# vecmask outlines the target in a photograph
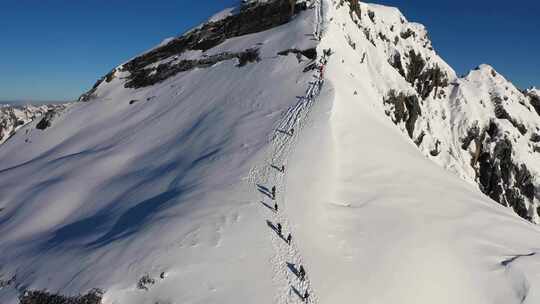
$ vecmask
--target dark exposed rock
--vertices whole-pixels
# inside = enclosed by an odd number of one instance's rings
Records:
[[[518,215],[530,221],[530,217],[526,207],[527,201],[532,202],[535,195],[535,188],[533,182],[533,177],[525,165],[519,165],[512,159],[512,142],[507,138],[500,138],[499,126],[492,120],[484,130],[480,130],[476,122],[468,131],[467,135],[462,141],[462,149],[468,149],[473,139],[476,143],[476,149],[472,155],[471,166],[476,170],[477,178],[480,188],[484,193],[494,200],[505,206],[512,207]]]
[[[430,152],[430,153],[431,156],[435,157],[439,155],[441,151],[440,150],[440,145],[441,143],[438,139],[435,144],[434,150],[433,148]]]
[[[502,104],[502,101],[500,97],[496,96],[495,95],[492,99],[495,109],[494,108],[496,118],[508,120],[522,135],[526,135],[527,131],[526,127],[521,123],[514,119],[506,110]]]
[[[115,77],[115,74],[116,70],[114,70],[110,72],[104,77],[106,82],[108,83],[112,81]]]
[[[525,219],[530,220],[530,217],[526,207],[526,200],[533,202],[535,195],[535,188],[532,175],[528,169],[524,164],[518,165],[512,160],[512,142],[507,138],[497,140],[492,154],[487,149],[481,153],[477,174],[480,188],[483,192],[494,200],[505,206],[512,207],[517,214]]]
[[[536,143],[540,142],[540,134],[536,133],[534,134],[532,134],[530,140],[531,141],[535,143]]]
[[[508,184],[510,177],[510,173],[508,168],[511,163],[511,143],[507,138],[497,143],[494,154],[492,155],[487,151],[482,152],[479,158],[479,180],[482,191],[494,200],[504,205],[507,204],[505,199],[501,196],[504,192],[503,185]]]
[[[248,64],[248,63],[252,63],[260,61],[259,51],[256,49],[251,49],[244,52],[239,53],[238,52],[237,57],[239,61],[238,67],[242,67]]]
[[[316,48],[311,48],[309,49],[303,50],[293,49],[289,49],[282,51],[278,52],[278,55],[282,56],[286,56],[291,53],[295,54],[299,54],[311,60],[315,60],[317,57],[317,52]]]
[[[144,276],[140,278],[137,284],[137,288],[143,290],[148,290],[150,285],[151,285],[155,284],[155,280],[148,275],[150,274],[145,274]]]
[[[49,110],[43,117],[40,122],[36,125],[36,128],[40,130],[44,130],[51,126],[52,122],[53,119],[56,114],[57,113],[53,110]]]
[[[414,130],[415,124],[419,116],[421,116],[421,110],[418,99],[415,95],[406,95],[401,92],[398,95],[394,90],[390,90],[390,91],[384,99],[383,102],[386,104],[392,105],[394,114],[393,122],[397,124],[401,122],[405,122],[406,128],[410,138],[412,139],[414,134]]]
[[[374,46],[376,46],[375,42],[372,36],[371,37],[371,32],[369,28],[363,28],[363,32],[367,40]]]
[[[236,58],[239,60],[239,67],[243,66],[250,62],[254,62],[259,61],[258,49],[250,49],[243,52],[237,53],[224,53],[196,60],[183,60],[179,62],[172,62],[160,64],[157,68],[152,68],[137,70],[132,73],[125,85],[128,88],[139,88],[153,85],[169,78],[179,73],[191,70],[195,68],[207,68],[219,62],[229,60]]]
[[[402,62],[401,57],[401,56],[399,53],[395,53],[393,57],[391,58],[394,60],[390,61],[391,66],[395,68],[401,76],[406,77]]]
[[[276,0],[265,3],[261,3],[245,7],[237,14],[215,22],[211,22],[206,24],[201,27],[173,40],[165,45],[136,58],[123,66],[129,71],[143,68],[149,64],[170,57],[170,56],[180,54],[187,50],[207,50],[231,38],[259,32],[287,23],[295,13],[307,9],[306,3],[300,3],[295,5],[291,12],[291,4],[289,0]]]
[[[515,168],[516,173],[515,174],[515,181],[522,194],[531,201],[533,201],[535,194],[535,188],[533,182],[533,177],[525,165],[521,164],[520,168]]]
[[[433,90],[435,99],[437,97],[437,93],[439,88],[443,87],[443,88],[448,86],[448,80],[446,74],[442,72],[442,70],[436,65],[435,67],[427,69],[422,74],[420,78],[417,83],[417,90],[421,96],[425,99],[430,95]]]
[[[480,136],[480,130],[477,123],[474,124],[474,125],[467,130],[467,134],[465,138],[462,139],[462,144],[461,148],[466,151],[469,147],[472,141],[479,138]]]
[[[349,3],[351,19],[353,16],[354,13],[358,18],[359,19],[361,19],[361,10],[360,5],[358,0],[340,0],[339,6],[340,4],[340,6],[347,2]]]
[[[426,134],[423,130],[422,131],[415,141],[414,141],[416,145],[416,146],[420,146],[421,145]]]
[[[530,94],[527,94],[530,99],[530,102],[533,107],[539,116],[540,116],[540,96],[538,96],[532,93],[528,93]]]
[[[409,83],[414,84],[415,81],[420,78],[420,76],[426,64],[425,60],[422,58],[421,54],[417,54],[412,50],[410,50],[408,55],[409,55],[410,62],[407,67],[408,70],[406,79]]]
[[[410,62],[407,66],[407,70],[406,80],[414,86],[422,99],[426,99],[434,90],[434,98],[437,98],[438,89],[444,87],[448,87],[448,79],[446,73],[443,72],[438,65],[426,69],[426,61],[422,58],[421,53],[417,54],[411,49],[408,55]]]
[[[375,23],[375,12],[374,12],[370,10],[369,12],[368,10],[368,16],[373,23]]]
[[[407,29],[407,31],[403,32],[400,33],[401,38],[403,39],[407,39],[412,36],[416,37],[416,33],[412,30],[411,29]]]
[[[379,32],[378,35],[379,39],[386,42],[390,42],[390,40],[386,35],[381,32]]]
[[[101,304],[102,302],[103,290],[95,289],[84,295],[80,295],[72,297],[62,295],[58,294],[54,294],[44,290],[42,291],[38,290],[32,291],[28,291],[19,297],[20,304]]]
[[[12,285],[16,283],[16,276],[12,276],[11,278],[6,280],[0,279],[0,290],[5,287],[11,286]],[[0,208],[0,211],[4,210]]]
[[[306,66],[303,70],[304,73],[306,73],[310,71],[315,70],[319,67],[318,66],[316,62],[314,62]]]
[[[492,120],[491,120],[487,129],[487,134],[492,138],[494,138],[498,136],[499,134],[499,128],[497,124]]]
[[[346,35],[346,38],[347,42],[351,48],[355,50],[356,48],[356,44],[351,38],[349,35]]]
[[[367,58],[367,54],[368,53],[364,52],[361,59],[361,64],[363,64],[364,63],[366,58]]]
[[[134,99],[132,100],[131,101],[130,99],[129,104],[132,105],[138,102],[140,100]]]

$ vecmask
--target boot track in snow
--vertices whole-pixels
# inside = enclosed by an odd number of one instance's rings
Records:
[[[288,217],[285,212],[283,194],[286,192],[284,178],[287,171],[287,159],[294,144],[305,123],[315,99],[319,95],[324,83],[323,74],[328,59],[326,52],[319,60],[317,72],[314,76],[314,80],[310,82],[304,96],[299,96],[296,104],[290,108],[278,124],[272,139],[272,143],[264,164],[260,167],[252,168],[251,179],[260,196],[259,204],[261,205],[260,212],[267,224],[275,252],[271,260],[274,274],[273,281],[277,286],[281,286],[276,296],[275,303],[283,304],[292,303],[319,303],[309,277],[309,268],[305,265],[301,254],[295,243],[295,235]],[[314,36],[319,40],[322,34],[322,4],[317,0],[315,4],[317,11],[317,23]],[[301,265],[306,269],[307,276],[302,281],[299,271]],[[270,189],[276,186],[276,194],[274,198]],[[289,245],[286,238],[291,233],[292,239]],[[281,233],[278,233],[278,224],[281,224]],[[274,210],[274,204],[278,205],[278,210]],[[285,166],[285,170],[281,171],[281,166]],[[304,298],[306,291],[309,296]]]

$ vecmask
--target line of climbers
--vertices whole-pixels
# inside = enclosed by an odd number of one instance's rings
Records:
[[[323,80],[324,76],[324,69],[329,57],[333,54],[331,49],[325,49],[319,63],[319,75],[318,80],[319,92],[322,87]],[[283,236],[282,226],[281,223],[276,223],[275,230],[279,237],[285,240],[285,241],[290,247],[292,240],[292,235],[290,232],[285,239]],[[278,212],[279,207],[276,201],[276,186],[274,185],[271,189],[271,197],[274,202],[274,212]],[[298,270],[296,273],[297,277],[302,281],[304,281],[306,277],[306,272],[304,266],[300,265]],[[310,295],[308,289],[306,289],[303,294],[297,293],[303,302],[307,302]],[[281,168],[275,165],[271,166],[281,173],[285,174],[285,165],[281,165]],[[292,136],[294,135],[294,128],[292,128],[288,131],[284,131],[278,130],[279,132]],[[313,92],[311,92],[309,97],[313,99]]]

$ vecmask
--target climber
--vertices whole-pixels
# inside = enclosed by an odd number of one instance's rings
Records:
[[[273,199],[277,198],[276,197],[276,188],[274,185],[271,190],[272,198]]]
[[[294,130],[295,132],[294,128],[291,128],[290,132],[289,132],[291,136],[294,135]]]
[[[275,212],[278,212],[278,204],[276,203],[275,202],[274,207]]]
[[[278,235],[280,235],[281,237],[282,233],[282,225],[279,223],[277,223],[277,231]]]
[[[306,290],[303,296],[303,301],[306,302],[307,302],[308,298],[309,298],[309,294],[307,290]]]
[[[292,239],[292,235],[289,233],[286,239],[287,242],[290,246]]]
[[[302,281],[306,278],[305,277],[306,273],[304,268],[301,264],[298,272],[298,274],[299,276]]]
[[[285,172],[285,167],[283,164],[281,167],[281,171],[282,173]]]

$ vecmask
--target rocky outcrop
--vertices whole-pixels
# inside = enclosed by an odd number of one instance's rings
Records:
[[[409,136],[412,140],[414,133],[415,124],[419,116],[421,116],[421,110],[418,99],[415,95],[407,95],[401,92],[397,94],[395,90],[391,90],[384,99],[383,103],[390,106],[386,113],[388,116],[392,117],[393,122],[397,125],[403,122],[404,123]]]
[[[505,138],[493,142],[494,148],[492,153],[484,147],[479,158],[477,171],[480,188],[483,192],[494,200],[508,207],[512,207],[517,214],[523,218],[530,220],[531,216],[528,209],[526,201],[530,202],[534,200],[535,192],[532,175],[524,164],[518,165],[512,160],[512,143],[509,139]]]
[[[362,15],[360,6],[360,2],[356,0],[340,0],[339,5],[340,6],[345,5],[343,4],[348,3],[350,10],[351,18],[353,17],[353,13],[359,19],[361,19],[361,15]]]
[[[397,70],[400,75],[405,78],[406,76],[405,70],[404,70],[402,61],[401,56],[398,52],[396,52],[389,62],[392,67]]]
[[[80,295],[71,297],[49,292],[45,290],[40,290],[28,291],[19,297],[20,304],[102,304],[103,291],[98,289],[94,289],[84,295]]]
[[[292,53],[292,54],[296,54],[298,56],[302,56],[307,58],[311,60],[315,60],[317,57],[317,52],[316,48],[312,48],[303,50],[295,49],[289,49],[282,51],[278,52],[278,55],[282,56],[286,56]]]
[[[518,129],[521,134],[524,135],[527,133],[527,129],[524,124],[523,124],[519,122],[515,119],[507,112],[502,103],[502,99],[498,96],[492,96],[492,101],[494,105],[495,116],[496,118],[501,119],[507,120],[517,129]]]
[[[125,85],[126,88],[139,88],[153,85],[162,81],[179,73],[191,70],[195,68],[207,68],[219,62],[234,59],[238,59],[238,66],[240,67],[252,62],[256,62],[260,60],[259,54],[257,49],[249,49],[245,51],[237,53],[224,53],[207,57],[201,59],[189,60],[182,60],[178,62],[174,62],[163,63],[154,68],[146,68],[132,71]]]
[[[487,128],[481,131],[476,122],[468,131],[467,135],[462,141],[462,149],[466,150],[470,150],[470,146],[473,141],[475,142],[475,148],[472,152],[471,165],[475,170],[476,174],[476,179],[480,187],[480,190],[494,200],[507,207],[512,207],[518,215],[528,220],[532,218],[531,212],[535,212],[535,210],[529,210],[528,206],[534,201],[536,192],[532,175],[527,166],[516,161],[513,156],[513,146],[512,142],[506,135],[499,132],[499,127],[495,121],[491,121]]]
[[[48,128],[52,125],[52,122],[55,117],[57,113],[57,111],[53,109],[51,109],[43,116],[36,126],[36,129],[43,130],[47,129]]]
[[[529,98],[530,102],[530,103],[533,107],[538,115],[540,116],[540,97],[535,91],[531,90],[532,91],[526,92],[526,96]]]
[[[438,89],[443,88],[448,86],[448,77],[437,64],[431,67],[426,66],[426,61],[422,58],[421,54],[417,53],[413,50],[410,50],[408,56],[410,60],[409,64],[407,66],[407,72],[406,79],[416,90],[422,99],[425,99],[430,96],[432,92],[434,92],[433,97],[437,98]],[[399,65],[398,70],[399,72]]]
[[[191,31],[180,37],[173,40],[168,43],[134,59],[122,66],[124,69],[132,74],[138,74],[142,70],[149,65],[172,56],[181,54],[188,50],[198,50],[205,51],[218,45],[226,40],[231,38],[264,31],[288,22],[294,14],[306,9],[308,5],[304,2],[298,4],[294,1],[284,0],[275,0],[262,3],[254,3],[243,6],[239,13],[218,21],[206,23],[201,27]],[[183,70],[192,65],[206,65],[209,60],[216,60],[216,58],[211,58],[197,63],[188,61],[182,62],[177,70]],[[134,83],[132,81],[127,87],[133,87]],[[231,58],[237,55],[230,54]]]

